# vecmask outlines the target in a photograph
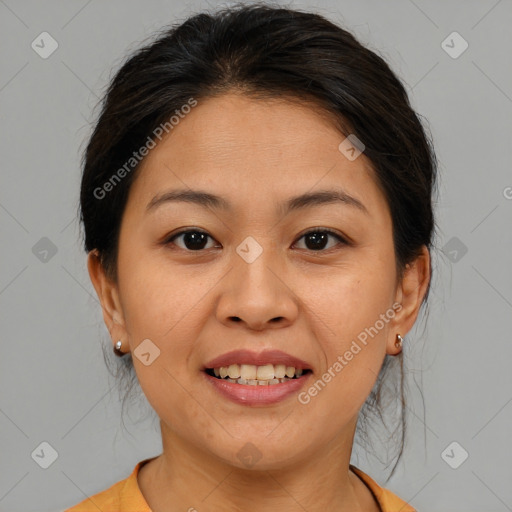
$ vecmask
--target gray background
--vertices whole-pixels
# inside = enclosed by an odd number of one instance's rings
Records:
[[[110,342],[86,268],[86,257],[81,248],[76,214],[80,175],[79,158],[96,112],[94,107],[105,85],[128,51],[165,24],[180,20],[203,7],[220,5],[214,3],[166,1],[26,1],[0,0],[0,52],[1,152],[0,224],[2,231],[0,293],[2,335],[0,365],[0,512],[60,511],[128,476],[138,461],[160,453],[161,444],[157,421],[127,421],[128,434],[120,428],[120,405],[114,382],[105,369],[100,344]],[[409,433],[403,462],[387,486],[422,512],[455,511],[488,512],[512,510],[512,386],[510,330],[512,326],[512,216],[512,71],[510,66],[512,1],[356,1],[324,0],[310,3],[294,2],[288,5],[315,10],[352,31],[364,43],[384,57],[407,85],[413,106],[428,120],[438,155],[441,178],[437,217],[439,228],[430,311],[425,331],[421,320],[406,339],[410,372]],[[45,30],[60,46],[45,60],[30,45]],[[454,30],[470,44],[466,51],[454,59],[441,45]],[[31,455],[45,440],[59,455],[48,469],[41,468]],[[361,456],[357,464],[380,483],[387,474],[377,461]],[[413,382],[413,377],[422,383],[426,415]],[[449,466],[461,460],[462,449],[470,455],[456,470]],[[454,441],[458,443],[448,457],[441,454]],[[461,48],[460,41],[448,42],[454,52]],[[54,244],[57,253],[43,252]]]

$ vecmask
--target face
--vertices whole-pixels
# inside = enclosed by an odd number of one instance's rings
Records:
[[[338,147],[345,138],[328,120],[306,106],[278,100],[264,101],[232,94],[201,101],[146,157],[130,191],[120,230],[117,283],[109,283],[90,260],[91,277],[104,305],[105,322],[114,329],[113,340],[123,339],[123,351],[131,351],[140,385],[166,430],[203,455],[243,468],[243,452],[256,448],[263,469],[293,464],[321,452],[333,439],[351,439],[358,413],[373,386],[386,353],[396,354],[396,333],[404,336],[414,323],[427,282],[425,275],[429,267],[412,266],[402,282],[397,282],[390,211],[364,153],[352,161]],[[236,350],[247,350],[257,355],[266,350],[278,350],[303,361],[308,369],[300,378],[274,385],[289,391],[269,391],[273,385],[251,387],[236,383],[223,383],[203,370],[213,359]],[[163,199],[165,193],[178,191],[205,192],[221,199],[205,201]],[[294,197],[321,192],[338,193],[344,200],[321,201],[319,196],[291,203]],[[285,361],[275,354],[275,364]]]

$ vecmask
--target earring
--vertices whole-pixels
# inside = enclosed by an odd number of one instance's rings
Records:
[[[397,334],[397,340],[395,342],[395,347],[399,349],[401,349],[403,345],[403,339],[401,335],[399,334]]]
[[[120,340],[116,342],[116,343],[113,350],[115,355],[121,357],[125,354],[121,351],[122,341]]]

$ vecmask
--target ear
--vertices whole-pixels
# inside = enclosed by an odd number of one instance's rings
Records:
[[[430,255],[427,247],[423,245],[421,254],[412,262],[406,266],[402,280],[398,285],[395,297],[395,302],[402,305],[401,309],[396,308],[396,313],[393,319],[393,325],[390,331],[390,336],[387,342],[387,353],[393,355],[399,354],[400,350],[395,347],[395,342],[399,333],[404,339],[406,334],[410,331],[416,321],[422,302],[427,290],[430,279]]]
[[[118,340],[125,341],[124,346],[126,347],[128,340],[123,312],[119,298],[118,286],[110,279],[106,275],[105,270],[101,262],[97,248],[89,252],[87,264],[90,278],[98,296],[102,308],[104,321],[110,333],[113,347]]]

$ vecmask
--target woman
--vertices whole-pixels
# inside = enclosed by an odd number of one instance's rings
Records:
[[[80,205],[91,279],[99,298],[115,352],[132,366],[142,389],[160,419],[163,454],[139,462],[129,477],[71,508],[67,511],[167,512],[171,510],[397,512],[415,510],[349,461],[362,406],[379,403],[383,374],[394,365],[401,373],[404,341],[428,295],[431,277],[430,253],[434,227],[432,196],[436,175],[436,161],[432,146],[398,79],[381,58],[361,45],[351,34],[316,14],[258,4],[199,14],[167,31],[131,57],[112,80],[100,116],[85,153]]]

